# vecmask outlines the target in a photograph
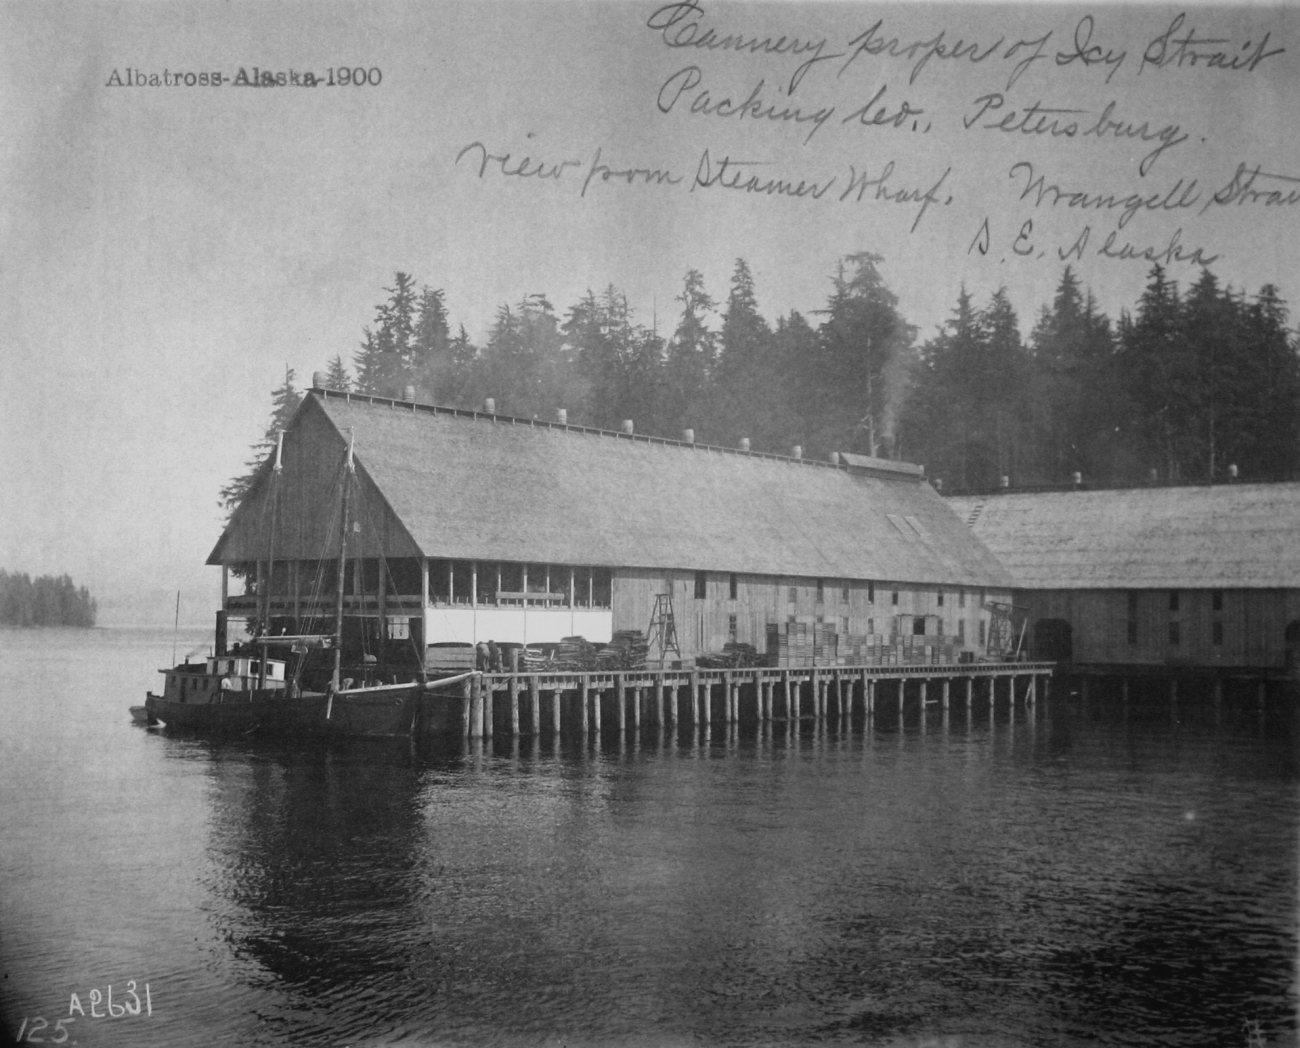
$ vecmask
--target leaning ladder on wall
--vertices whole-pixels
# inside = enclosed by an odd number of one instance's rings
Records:
[[[661,664],[667,660],[668,652],[672,650],[680,661],[681,653],[677,638],[671,593],[656,594],[654,607],[647,633],[650,642],[658,647]]]

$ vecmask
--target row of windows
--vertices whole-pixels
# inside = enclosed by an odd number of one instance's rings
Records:
[[[694,578],[694,598],[699,599],[707,599],[709,594],[709,573],[705,571],[696,571]],[[815,579],[816,593],[816,603],[821,604],[827,603],[826,595],[828,587],[826,579]],[[850,582],[842,581],[836,584],[840,603],[849,603],[851,596]],[[738,575],[732,572],[728,577],[728,600],[738,600]],[[800,586],[789,586],[787,594],[787,603],[797,603]],[[866,581],[868,603],[875,603],[875,590],[874,581]],[[966,607],[966,591],[958,589],[957,593],[959,609]],[[945,606],[945,590],[936,590],[937,607]],[[892,589],[890,599],[891,605],[897,606],[899,602],[899,590]],[[982,590],[979,603],[982,605],[984,598]]]
[[[1181,591],[1173,590],[1168,593],[1168,609],[1174,613],[1181,610]],[[1211,590],[1211,603],[1213,611],[1218,612],[1223,610],[1223,590]],[[1136,617],[1137,613],[1139,596],[1137,592],[1129,591],[1128,596],[1128,609],[1130,618]]]
[[[1181,646],[1181,622],[1172,620],[1168,625],[1168,642],[1170,646]],[[1222,646],[1224,642],[1224,633],[1222,621],[1216,620],[1211,623],[1211,644],[1217,646]],[[1138,622],[1130,620],[1127,625],[1127,639],[1129,645],[1137,645],[1139,641]]]
[[[539,606],[609,608],[611,604],[611,570],[604,568],[510,562],[484,562],[461,560],[430,560],[429,565],[429,596],[435,604],[459,604],[481,606]]]

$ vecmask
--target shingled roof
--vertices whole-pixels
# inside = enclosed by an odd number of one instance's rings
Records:
[[[1020,587],[1045,589],[1152,588],[1300,588],[1300,483],[1278,483],[962,496],[948,499],[949,508],[1007,565]]]
[[[312,390],[285,435],[288,447],[296,430],[326,424],[335,435],[355,434],[355,459],[421,552],[432,557],[728,572],[996,587],[1009,587],[1011,577],[912,466],[893,470],[888,463],[855,457],[839,466],[576,427]],[[236,513],[208,562],[218,563],[250,545],[235,533],[259,517],[252,512]]]

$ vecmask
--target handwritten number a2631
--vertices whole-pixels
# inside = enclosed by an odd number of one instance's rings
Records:
[[[990,232],[989,221],[986,217],[971,244],[968,248],[968,254],[977,249],[981,255],[986,255],[990,245]]]

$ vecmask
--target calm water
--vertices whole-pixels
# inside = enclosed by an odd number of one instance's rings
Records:
[[[171,658],[171,631],[0,632],[0,1014],[11,1035],[46,1020],[36,1037],[85,1045],[804,1045],[818,1043],[967,1046],[1295,1044],[1296,1035],[1298,759],[1293,717],[1229,706],[1218,729],[1211,710],[1085,710],[1064,695],[1014,718],[955,706],[947,728],[934,706],[923,731],[913,711],[901,731],[888,710],[872,733],[784,735],[661,739],[657,732],[600,747],[550,743],[416,750],[408,744],[281,746],[251,740],[218,744],[135,728],[127,715]],[[108,986],[117,1012],[133,981],[142,1014],[106,1017]],[[183,632],[180,654],[204,638]]]

